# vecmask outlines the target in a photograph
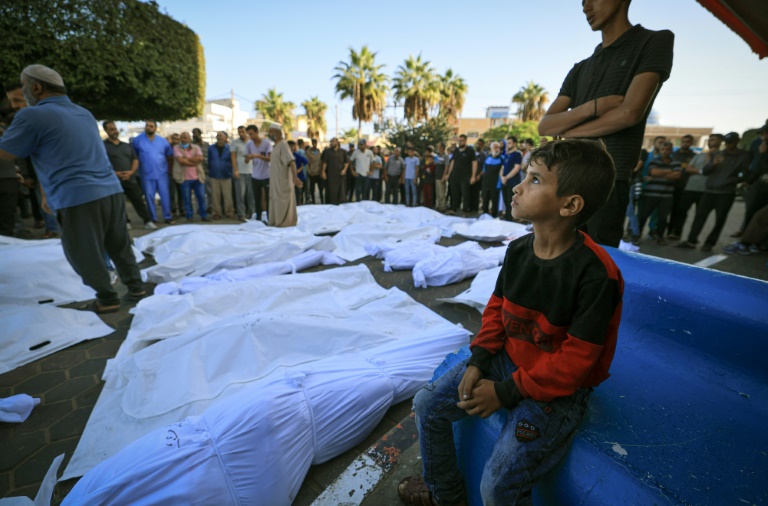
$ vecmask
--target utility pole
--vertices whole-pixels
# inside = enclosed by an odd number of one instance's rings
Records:
[[[236,132],[235,127],[235,94],[234,89],[231,89],[231,130],[230,134],[234,136]]]

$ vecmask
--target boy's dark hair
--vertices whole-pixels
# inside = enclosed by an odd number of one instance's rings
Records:
[[[560,197],[571,195],[580,195],[584,201],[584,207],[577,217],[579,226],[587,222],[607,201],[613,187],[616,174],[614,163],[602,142],[588,139],[568,139],[548,142],[545,146],[537,148],[532,153],[530,161],[545,165],[549,171],[556,170],[558,182],[556,195]]]
[[[249,125],[246,127],[246,131],[253,131],[257,133],[259,132],[258,127],[255,125]]]

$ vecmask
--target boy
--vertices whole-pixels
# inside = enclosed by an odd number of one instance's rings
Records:
[[[434,155],[431,147],[428,147],[425,155],[425,163],[421,173],[421,183],[423,194],[423,205],[429,208],[434,208],[434,194],[435,180],[436,166],[434,162]]]
[[[306,186],[306,176],[304,168],[308,163],[308,161],[303,154],[303,150],[299,150],[296,142],[292,140],[288,140],[288,145],[294,156],[297,170],[297,176]],[[298,187],[294,187],[297,205],[303,204],[303,189]]]
[[[532,221],[534,232],[510,243],[495,289],[484,312],[481,329],[471,346],[472,356],[420,391],[414,399],[425,476],[404,479],[397,490],[406,505],[466,505],[466,496],[457,464],[451,423],[471,414],[485,418],[505,406],[507,421],[483,472],[481,489],[484,505],[530,504],[533,484],[562,458],[586,410],[590,390],[606,379],[615,349],[624,284],[620,272],[606,252],[578,228],[606,203],[615,179],[614,164],[602,144],[591,140],[571,139],[551,142],[533,152],[525,180],[514,188],[513,217]]]

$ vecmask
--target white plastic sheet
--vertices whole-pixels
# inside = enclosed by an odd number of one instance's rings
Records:
[[[57,351],[83,341],[105,336],[113,332],[112,328],[107,325],[94,313],[50,306],[0,305],[0,369],[0,374],[39,359]]]
[[[480,271],[472,281],[470,288],[452,298],[442,298],[437,300],[453,303],[464,304],[475,308],[482,314],[495,288],[498,277],[501,270],[501,266],[494,268]]]
[[[375,425],[378,411],[413,394],[426,381],[447,352],[467,342],[469,333],[425,308],[397,289],[386,290],[375,283],[366,266],[338,268],[316,273],[270,277],[236,283],[221,283],[182,295],[156,295],[140,301],[127,339],[105,372],[106,383],[63,479],[79,476],[140,437],[163,426],[198,414],[247,390],[255,397],[256,406],[232,403],[251,413],[269,413],[290,398],[305,399],[306,391],[295,394],[268,386],[276,381],[308,375],[307,371],[328,374],[330,370],[319,362],[336,357],[363,356],[385,372],[390,392],[377,398],[360,397],[371,410],[370,423]],[[238,453],[240,459],[248,457],[249,468],[241,461],[234,466],[244,473],[258,476],[263,463],[264,473],[275,473],[280,464],[274,460],[292,455],[292,444],[301,446],[299,421],[304,408],[318,414],[324,410],[343,418],[327,430],[344,429],[327,437],[318,429],[327,421],[326,415],[313,417],[315,445],[312,456],[302,455],[300,462],[329,458],[341,449],[353,446],[365,435],[352,430],[348,420],[369,416],[351,405],[344,408],[343,399],[361,386],[359,369],[345,377],[346,372],[355,370],[351,357],[340,362],[339,375],[349,380],[322,380],[333,386],[316,392],[324,401],[300,409],[276,427],[259,427],[276,439],[285,438],[285,444],[273,453],[258,434],[250,436],[258,454]],[[298,485],[303,480],[303,468],[292,459],[286,471]],[[254,484],[260,488],[256,497],[271,497],[269,480]],[[231,412],[237,430],[252,430],[239,424],[247,414]],[[260,423],[271,424],[275,417],[269,417]],[[131,468],[121,459],[120,467]]]
[[[40,399],[32,397],[26,394],[19,394],[6,398],[0,398],[0,422],[11,423],[22,423],[29,417],[34,407],[40,404]]]
[[[186,277],[177,282],[161,283],[155,287],[154,294],[165,294],[169,295],[189,293],[213,284],[237,282],[275,275],[296,273],[318,265],[343,265],[345,261],[330,252],[324,251],[308,250],[286,261],[269,262],[239,269],[224,271],[202,277]]]
[[[513,240],[523,236],[529,233],[526,229],[526,225],[491,218],[487,215],[483,215],[485,216],[470,224],[462,223],[455,224],[453,227],[456,233],[466,238],[479,241],[497,242],[507,240]]]
[[[476,242],[466,242],[459,245],[447,248],[443,251],[419,261],[413,268],[413,278],[415,287],[424,288],[431,286],[442,286],[460,281],[468,277],[474,276],[479,272],[497,266],[503,262],[507,247],[503,246],[484,249]]]

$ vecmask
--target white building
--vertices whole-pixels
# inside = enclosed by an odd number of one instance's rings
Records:
[[[240,101],[236,99],[207,100],[204,107],[203,115],[197,118],[170,122],[162,122],[158,124],[158,133],[163,136],[167,136],[176,133],[187,131],[191,133],[194,128],[199,128],[203,133],[203,139],[208,142],[215,142],[216,132],[221,131],[227,132],[231,137],[236,135],[237,126],[249,124],[249,113],[240,109]]]

